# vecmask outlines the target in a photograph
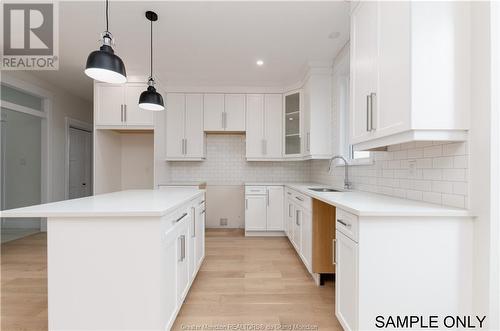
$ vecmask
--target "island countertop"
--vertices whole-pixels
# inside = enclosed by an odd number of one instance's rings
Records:
[[[160,217],[167,214],[181,205],[203,194],[204,190],[188,188],[184,189],[144,190],[128,190],[96,195],[87,197],[19,208],[7,210],[0,212],[1,217],[11,217],[15,218],[26,217],[132,217],[142,216],[147,217]]]

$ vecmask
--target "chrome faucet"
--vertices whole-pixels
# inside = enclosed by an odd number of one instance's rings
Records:
[[[345,172],[344,185],[344,189],[349,189],[351,188],[351,184],[349,181],[348,173],[349,167],[349,165],[347,161],[344,157],[340,155],[336,155],[331,158],[329,163],[328,172],[329,173],[331,172],[332,166],[333,161],[337,159],[341,159],[344,163]]]

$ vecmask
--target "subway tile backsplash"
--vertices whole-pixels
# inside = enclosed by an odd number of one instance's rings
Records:
[[[468,208],[468,154],[466,142],[447,143],[437,142],[413,142],[388,147],[388,152],[373,152],[374,163],[370,165],[350,166],[350,179],[354,189],[444,205],[462,208]],[[314,159],[311,163],[311,181],[334,185],[343,186],[344,172],[343,167],[335,167],[331,174],[327,174],[328,161]]]
[[[231,134],[209,134],[207,137],[207,149],[206,160],[199,162],[168,162],[167,170],[169,173],[168,179],[172,181],[193,181],[202,180],[213,185],[240,185],[246,182],[301,182],[308,181],[310,176],[310,166],[308,162],[294,161],[296,162],[283,162],[279,161],[267,162],[247,162],[245,155],[245,135]]]
[[[433,142],[413,142],[389,147],[387,152],[373,152],[374,163],[370,165],[358,165],[350,167],[350,178],[354,189],[455,207],[468,208],[468,151],[466,142],[451,143]],[[245,135],[231,134],[208,134],[207,139],[207,159],[201,162],[170,162],[160,171],[167,171],[168,175],[162,177],[172,181],[205,181],[210,185],[240,185],[246,182],[314,182],[342,186],[344,178],[344,167],[335,167],[331,174],[327,174],[328,160],[268,162],[247,162],[245,156]]]

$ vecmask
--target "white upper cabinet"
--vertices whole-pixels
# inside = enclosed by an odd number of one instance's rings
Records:
[[[167,98],[166,125],[166,160],[191,160],[196,161],[205,158],[205,134],[203,131],[203,94],[168,93]]]
[[[470,23],[468,17],[470,3],[464,2],[360,2],[360,3],[352,10],[351,25],[350,136],[350,141],[355,150],[375,149],[395,144],[419,140],[432,140],[455,141],[465,140],[469,126],[468,119],[470,109],[470,53]]]
[[[304,101],[303,114],[303,144],[302,148],[305,159],[326,159],[331,158],[332,153],[332,79],[331,66],[320,68],[311,68],[309,76],[303,88],[303,97]]]
[[[204,94],[204,131],[209,131],[218,132],[222,131],[237,132],[245,132],[245,94]]]
[[[249,94],[247,97],[246,124],[246,159],[258,159],[263,158],[264,154],[264,94]]]
[[[226,131],[233,131],[238,132],[245,131],[245,94],[225,94],[225,100],[224,107],[225,111],[224,120],[225,124],[224,129]]]
[[[125,92],[125,105],[124,103],[125,118],[127,125],[131,125],[148,126],[153,124],[153,112],[139,108],[138,104],[141,93],[145,91],[147,87],[141,83],[138,84],[130,83],[126,85]]]
[[[285,106],[284,119],[284,137],[283,141],[284,147],[284,157],[302,157],[302,145],[301,143],[303,126],[302,125],[302,95],[301,91],[294,91],[285,94],[284,99]]]
[[[148,110],[143,110],[138,107],[139,95],[146,89],[146,85],[142,83],[129,83],[121,85],[117,85],[101,83],[95,83],[94,88],[94,107],[95,125],[98,127],[105,127],[125,129],[141,129],[145,128],[149,129],[153,129],[153,112]]]
[[[282,94],[266,94],[264,98],[264,126],[265,148],[265,157],[270,159],[277,158],[282,158],[282,136],[283,100]]]
[[[224,94],[204,94],[204,131],[224,131]]]
[[[282,158],[282,102],[282,94],[248,94],[246,97],[246,155],[247,159],[252,160],[278,159]]]

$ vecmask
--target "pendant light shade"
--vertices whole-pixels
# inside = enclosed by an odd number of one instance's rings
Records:
[[[102,35],[102,45],[99,50],[91,52],[87,58],[85,74],[95,80],[108,83],[114,83],[118,84],[127,82],[125,66],[122,60],[114,52],[112,47],[113,43],[113,38],[108,29],[109,25],[108,14],[108,0],[106,0],[106,30]]]
[[[155,82],[153,76],[153,42],[152,38],[153,30],[153,22],[158,20],[158,15],[151,11],[147,11],[145,15],[147,19],[151,22],[150,46],[150,76],[148,80],[148,87],[146,91],[142,92],[139,98],[139,108],[147,110],[157,111],[161,111],[165,109],[164,104],[163,97],[156,90],[154,86]]]
[[[142,92],[139,99],[139,107],[146,110],[159,111],[164,110],[164,104],[162,96],[156,90],[153,85],[149,85],[146,91]],[[149,81],[148,84],[150,84]]]

